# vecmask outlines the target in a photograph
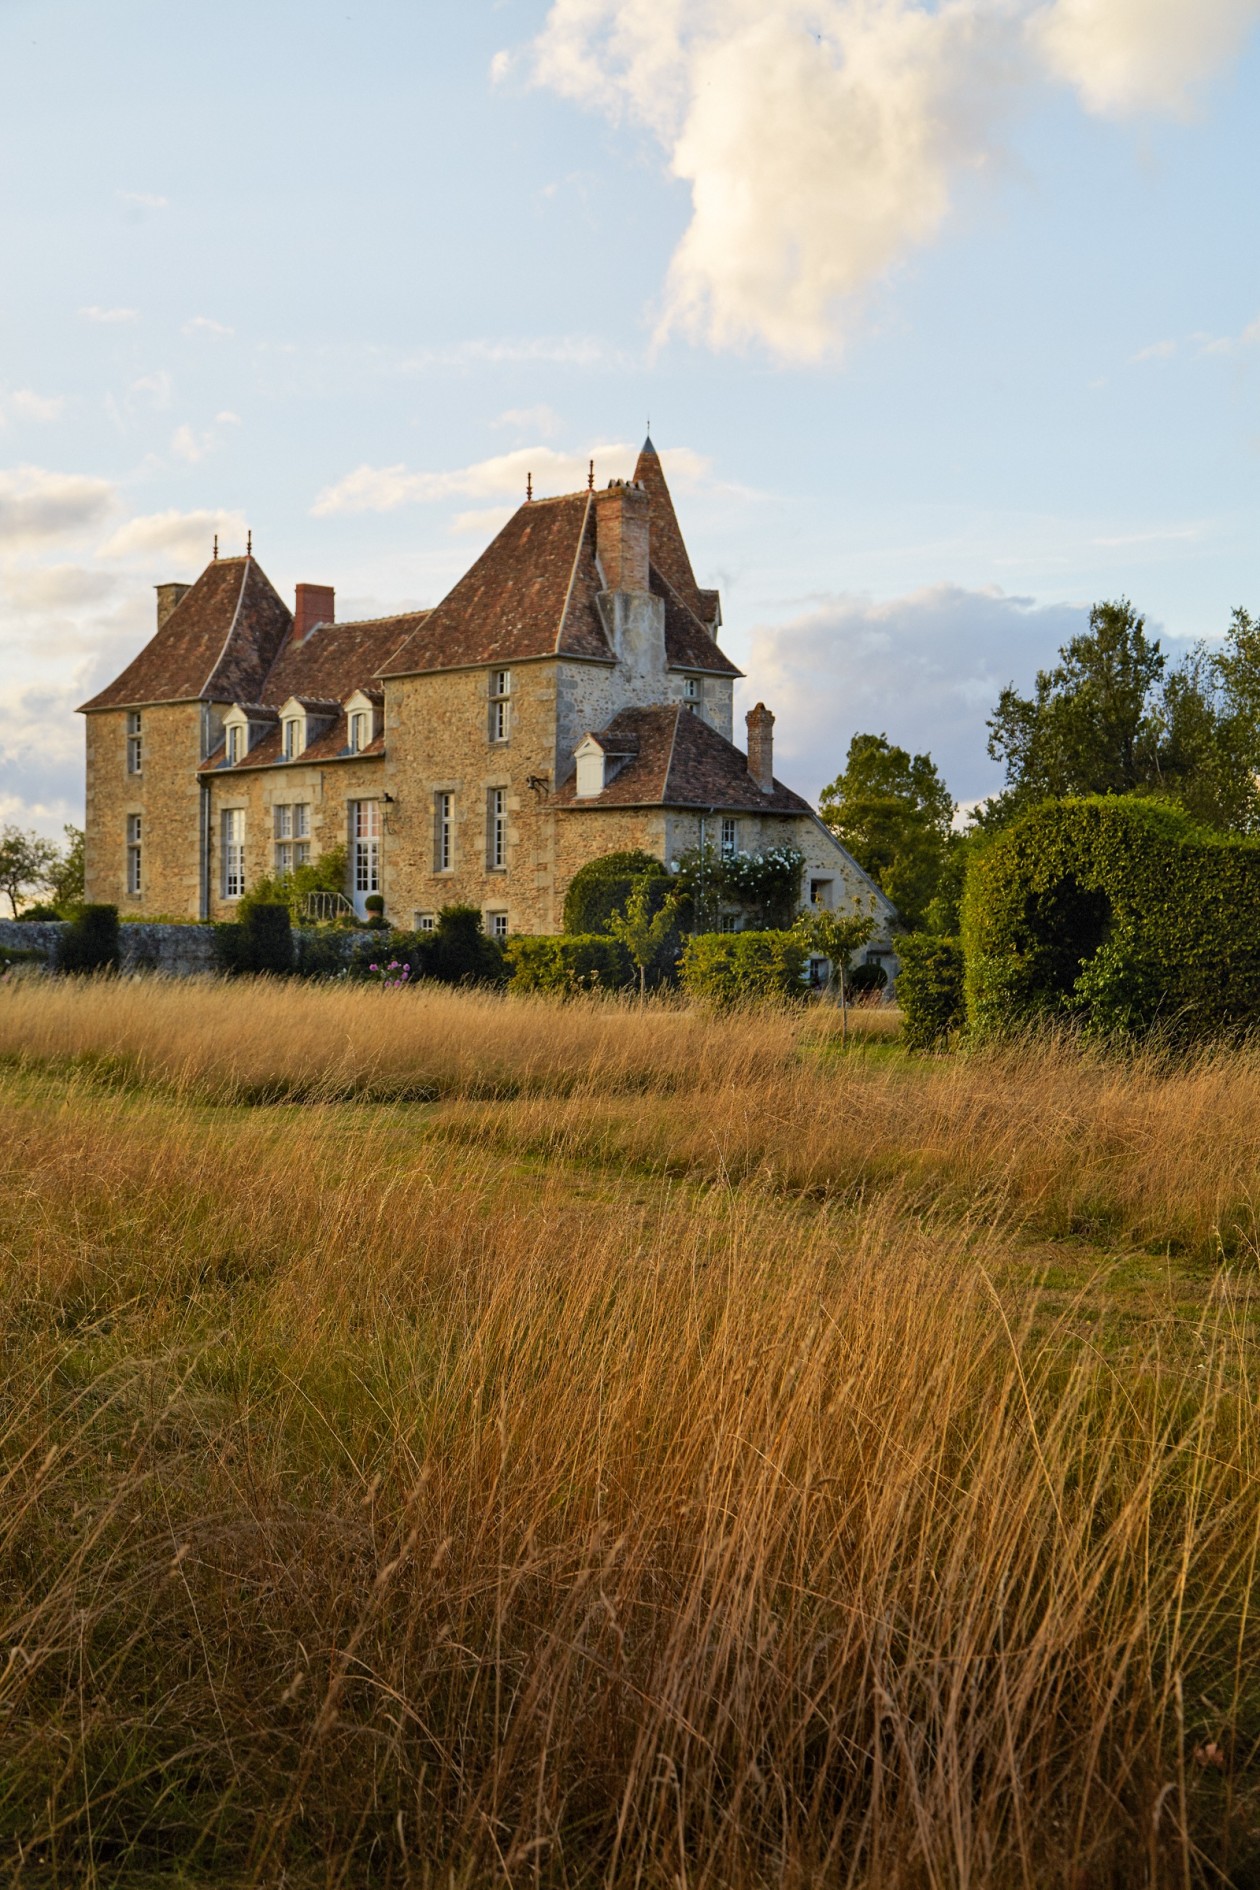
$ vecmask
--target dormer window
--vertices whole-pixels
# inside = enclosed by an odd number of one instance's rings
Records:
[[[370,717],[368,713],[360,710],[352,713],[348,718],[349,736],[348,745],[351,753],[361,753],[369,744],[371,738],[370,729]]]
[[[603,792],[605,785],[605,751],[593,737],[588,736],[575,751],[576,767],[576,798],[594,798]]]
[[[701,679],[696,676],[686,676],[683,681],[683,699],[686,707],[694,712],[699,710],[701,702]]]
[[[284,760],[289,761],[295,759],[300,755],[303,746],[302,733],[302,718],[291,716],[284,718],[282,725],[283,749]]]
[[[236,765],[243,757],[245,746],[245,727],[234,722],[226,727],[226,758],[228,765]]]

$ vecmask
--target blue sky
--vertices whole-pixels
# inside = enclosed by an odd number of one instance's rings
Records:
[[[0,0],[0,818],[52,832],[81,814],[81,723],[72,712],[149,634],[154,582],[197,575],[217,528],[230,551],[251,527],[260,560],[285,595],[300,578],[337,585],[340,615],[436,602],[522,495],[526,469],[543,492],[626,471],[650,415],[701,580],[723,585],[727,646],[777,715],[779,772],[810,795],[837,771],[856,728],[932,750],[960,800],[992,791],[983,722],[1002,683],[1027,683],[1096,598],[1128,593],[1170,641],[1220,635],[1235,603],[1260,606],[1255,523],[1260,447],[1260,287],[1254,209],[1260,94],[1259,0],[562,0],[452,6],[225,0],[209,15],[146,0]]]

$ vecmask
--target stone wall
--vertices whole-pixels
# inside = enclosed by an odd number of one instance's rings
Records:
[[[176,976],[203,974],[214,970],[212,928],[195,924],[127,923],[119,927],[121,966],[123,971],[153,970]],[[10,949],[40,952],[55,961],[57,942],[65,929],[64,921],[0,921],[0,945]]]
[[[296,760],[251,770],[236,768],[208,776],[210,797],[209,848],[210,917],[228,921],[235,916],[236,901],[223,896],[222,815],[229,808],[245,809],[245,876],[247,887],[276,872],[275,808],[279,806],[304,804],[308,807],[310,859],[313,864],[324,853],[349,844],[349,803],[361,799],[379,799],[385,790],[384,758],[378,755],[349,757],[317,763]],[[382,860],[387,852],[388,835],[382,834]]]
[[[200,916],[201,855],[199,765],[202,758],[204,711],[199,703],[143,707],[141,714],[142,766],[138,775],[127,771],[127,710],[99,710],[86,715],[85,891],[88,901],[115,904],[122,912],[195,919]],[[136,896],[127,887],[127,816],[135,814],[141,817],[141,890]]]

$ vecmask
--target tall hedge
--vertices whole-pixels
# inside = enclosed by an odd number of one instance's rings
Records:
[[[768,998],[802,998],[807,994],[803,976],[808,953],[807,943],[798,931],[746,931],[742,932],[693,934],[685,942],[681,964],[681,982],[690,995],[719,1005]]]
[[[566,994],[585,989],[623,989],[631,984],[634,972],[625,949],[615,938],[599,935],[579,936],[564,934],[547,936],[519,936],[508,941],[505,951],[512,973],[512,990]]]
[[[1260,1024],[1260,842],[1207,833],[1170,805],[1137,797],[1095,797],[1046,803],[1031,811],[989,845],[969,869],[963,907],[967,1011],[972,1028],[984,1034],[1049,1019],[1069,1019],[1099,1033],[1139,1035],[1155,1027],[1192,1036],[1210,1036]]]
[[[578,869],[569,884],[564,904],[564,931],[570,935],[587,936],[606,932],[608,919],[614,911],[622,910],[637,880],[647,877],[661,882],[659,889],[654,887],[653,911],[657,910],[671,891],[670,876],[660,859],[642,850],[624,850],[595,858]]]
[[[904,1043],[911,1049],[928,1050],[942,1045],[966,1023],[963,950],[958,939],[938,937],[922,932],[901,937],[896,943],[899,963],[895,995],[903,1017],[902,1034]]]
[[[118,970],[120,962],[119,918],[117,906],[93,902],[79,907],[61,935],[56,950],[57,970],[68,973],[83,973]]]

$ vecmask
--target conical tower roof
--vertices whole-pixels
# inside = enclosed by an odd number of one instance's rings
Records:
[[[704,623],[713,615],[698,587],[657,450],[649,436],[645,441],[635,466],[634,479],[646,488],[650,502],[649,552],[651,562],[690,610]]]

